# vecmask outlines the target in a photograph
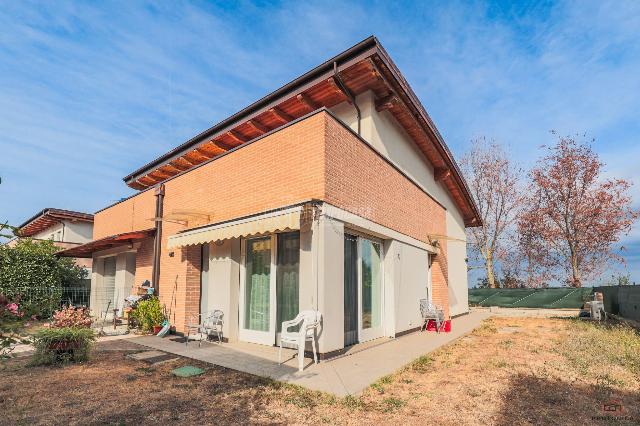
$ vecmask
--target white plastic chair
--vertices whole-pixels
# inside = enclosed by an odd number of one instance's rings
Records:
[[[431,303],[426,299],[420,299],[420,310],[423,321],[420,331],[422,332],[426,327],[429,320],[435,320],[437,328],[436,329],[437,333],[439,333],[444,325],[444,310],[441,308]]]
[[[298,367],[299,371],[303,371],[304,367],[304,352],[307,341],[311,342],[313,351],[314,361],[317,365],[318,361],[316,348],[317,342],[316,331],[320,324],[322,316],[320,312],[311,310],[301,311],[293,320],[282,322],[282,331],[280,336],[279,351],[279,363],[282,364],[282,351],[283,343],[295,346],[298,350]],[[299,331],[289,331],[289,329],[298,325],[300,325]]]

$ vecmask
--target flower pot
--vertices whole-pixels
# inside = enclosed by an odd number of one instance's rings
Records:
[[[73,350],[78,349],[80,345],[80,342],[72,340],[65,340],[61,341],[55,341],[50,343],[48,347],[49,350],[59,352],[65,352]]]
[[[154,325],[153,328],[153,334],[156,335],[159,333],[162,328],[162,326],[160,325]]]

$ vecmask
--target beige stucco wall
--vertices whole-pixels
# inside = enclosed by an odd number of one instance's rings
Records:
[[[55,241],[84,244],[92,240],[93,228],[93,224],[91,223],[82,222],[62,221],[34,235],[32,238],[46,240],[52,239]]]
[[[373,93],[369,91],[358,96],[356,100],[361,110],[361,136],[383,155],[441,204],[446,208],[447,236],[463,241],[450,240],[447,244],[447,250],[450,314],[453,316],[468,312],[468,291],[466,253],[466,238],[464,221],[460,212],[444,185],[435,181],[433,167],[416,145],[396,121],[391,114],[386,111],[378,112],[375,108],[375,99]],[[353,130],[357,130],[357,118],[354,107],[345,102],[332,108],[333,112]]]
[[[223,335],[230,341],[238,341],[239,291],[240,240],[236,239],[224,240],[221,244],[209,243],[208,271],[206,275],[206,282],[202,282],[203,294],[203,303],[201,307],[202,314],[217,309],[223,311]]]
[[[91,291],[89,308],[94,316],[101,316],[104,314],[101,310],[102,301],[106,301],[106,291],[103,280],[104,270],[104,259],[108,257],[116,257],[116,267],[115,284],[113,296],[109,310],[108,317],[112,317],[112,309],[116,308],[119,310],[118,315],[122,315],[124,304],[124,298],[132,294],[132,290],[135,284],[136,256],[135,248],[130,250],[110,250],[94,253],[92,270],[90,275],[91,281]]]

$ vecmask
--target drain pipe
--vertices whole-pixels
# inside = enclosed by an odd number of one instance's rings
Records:
[[[155,289],[156,295],[159,295],[160,260],[160,256],[162,233],[163,202],[165,193],[165,186],[162,184],[155,188],[154,194],[156,198],[155,229],[153,258],[152,271],[152,285]]]
[[[349,99],[353,104],[356,110],[357,116],[357,132],[361,137],[361,112],[359,107],[354,96],[346,86],[342,80],[338,72],[337,67],[337,62],[334,62],[334,77],[340,89]]]

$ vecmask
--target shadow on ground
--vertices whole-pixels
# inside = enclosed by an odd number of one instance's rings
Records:
[[[220,367],[183,358],[176,361],[151,367],[142,362],[127,359],[126,354],[149,349],[131,342],[120,341],[98,344],[91,362],[57,367],[27,367],[25,359],[12,361],[1,368],[0,399],[1,424],[156,424],[160,423],[203,424],[278,423],[285,421],[276,411],[265,409],[269,405],[273,409],[273,396],[281,386],[279,383]],[[188,378],[175,377],[170,370],[186,365],[192,365],[205,369],[205,375]]]
[[[497,424],[504,426],[524,424],[556,424],[561,425],[574,424],[579,425],[620,423],[636,424],[640,423],[640,393],[620,392],[609,386],[603,385],[590,387],[580,384],[571,384],[561,381],[543,379],[538,377],[522,374],[518,374],[510,380],[509,389],[503,394]]]

